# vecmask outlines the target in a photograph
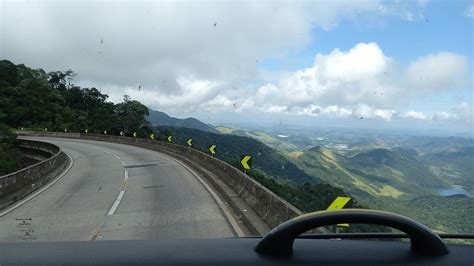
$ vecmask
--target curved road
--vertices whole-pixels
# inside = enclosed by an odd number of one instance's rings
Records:
[[[49,138],[36,138],[59,145],[74,160],[69,171],[56,183],[18,208],[0,218],[0,242],[67,240],[154,239],[233,237],[234,233],[218,205],[212,196],[190,171],[172,159],[154,151],[121,144],[81,140]]]

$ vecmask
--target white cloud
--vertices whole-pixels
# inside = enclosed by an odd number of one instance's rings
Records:
[[[427,119],[427,116],[422,112],[413,111],[409,111],[407,112],[403,115],[403,116],[407,118],[412,118],[416,119],[423,120]]]
[[[400,117],[418,118],[422,116],[418,109],[399,116],[397,110],[407,108],[411,102],[442,90],[454,90],[465,84],[469,72],[466,58],[453,53],[443,52],[425,56],[415,60],[405,69],[373,42],[356,44],[346,51],[337,48],[327,54],[317,53],[312,65],[290,73],[266,73],[258,68],[258,60],[285,56],[288,51],[297,51],[304,48],[312,41],[314,29],[332,30],[345,20],[355,19],[360,15],[397,16],[407,20],[422,19],[426,1],[389,3],[377,0],[305,2],[284,1],[246,2],[124,2],[120,3],[100,2],[36,1],[2,2],[1,36],[0,57],[49,70],[73,69],[78,75],[78,84],[101,88],[115,101],[120,101],[123,94],[127,94],[153,108],[165,111],[182,112],[230,110],[236,112],[251,110],[273,113],[282,112],[301,115],[391,120]],[[440,119],[447,117],[470,117],[463,108],[436,115]]]
[[[351,105],[364,103],[377,106],[388,105],[397,101],[392,96],[397,93],[396,89],[391,83],[391,78],[387,73],[397,72],[391,58],[386,57],[376,43],[361,43],[346,52],[335,49],[328,55],[317,54],[313,66],[296,72],[279,80],[276,84],[265,84],[258,89],[255,99],[257,103],[264,103],[269,101],[275,104],[287,104],[301,106],[305,106],[316,103],[328,105]]]
[[[465,57],[453,53],[443,52],[421,57],[411,62],[405,71],[393,59],[385,55],[380,47],[375,43],[359,43],[347,51],[335,49],[330,54],[316,54],[313,66],[303,69],[282,77],[277,82],[265,84],[259,87],[253,99],[257,105],[269,105],[286,106],[289,111],[295,109],[297,113],[314,115],[323,114],[325,109],[334,106],[348,110],[354,114],[369,118],[380,118],[389,121],[395,113],[397,109],[407,107],[411,101],[422,99],[442,90],[450,91],[458,89],[467,84],[468,71],[467,61]],[[420,113],[409,112],[405,117],[420,117]]]
[[[463,56],[447,52],[441,52],[436,54],[431,54],[420,58],[411,63],[407,70],[404,77],[407,83],[407,86],[415,90],[444,90],[457,89],[467,83],[468,71],[468,66],[467,59]]]
[[[465,16],[469,18],[474,18],[474,4],[472,4],[468,6],[465,11]]]

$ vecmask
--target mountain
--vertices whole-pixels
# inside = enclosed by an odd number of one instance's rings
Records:
[[[257,140],[274,149],[285,154],[289,154],[293,152],[297,152],[299,150],[297,146],[286,141],[282,138],[274,135],[273,136],[267,133],[262,131],[254,130],[247,131],[245,130],[222,126],[217,126],[219,127],[214,128],[221,133],[225,134],[229,134],[233,135],[240,136],[250,137]]]
[[[436,152],[423,155],[421,159],[435,175],[449,182],[454,185],[465,187],[470,194],[474,195],[474,146],[469,146],[465,147],[454,147],[448,150],[440,152]]]
[[[426,195],[435,194],[434,189],[442,187],[448,187],[449,183],[443,180],[431,172],[429,167],[422,160],[415,150],[402,148],[390,149],[377,148],[362,152],[352,157],[343,156],[325,148],[317,146],[305,152],[295,159],[295,163],[311,175],[316,176],[324,180],[345,188],[357,195],[362,195],[381,196],[394,198],[405,197],[414,193],[421,195]]]
[[[360,203],[371,208],[384,210],[402,214],[426,224],[436,230],[446,232],[470,232],[474,230],[474,226],[468,222],[474,218],[473,213],[466,211],[474,206],[474,198],[466,195],[460,195],[445,197],[438,193],[440,188],[457,188],[462,187],[472,195],[473,177],[474,148],[466,147],[447,149],[439,149],[442,145],[437,141],[433,148],[434,153],[420,155],[415,149],[401,148],[377,148],[369,149],[352,156],[345,156],[324,147],[318,146],[312,148],[293,158],[293,162],[301,169],[310,175],[316,177],[357,197]],[[425,152],[431,151],[425,148]]]
[[[180,127],[197,129],[215,133],[219,132],[210,125],[206,124],[192,117],[184,119],[180,119],[172,117],[167,114],[166,113],[150,109],[149,110],[149,115],[145,118],[154,126],[167,126]]]
[[[208,132],[189,128],[181,128],[166,126],[160,126],[155,128],[160,132],[166,132],[174,137],[172,142],[185,145],[188,138],[193,138],[193,147],[209,154],[208,148],[212,144],[216,144],[217,157],[234,165],[240,167],[240,157],[243,155],[252,155],[253,167],[280,181],[287,182],[302,183],[316,180],[298,168],[284,156],[266,145],[252,138],[248,137]]]

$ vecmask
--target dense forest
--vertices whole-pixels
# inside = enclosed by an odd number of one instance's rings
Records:
[[[16,65],[9,61],[3,59],[0,63],[0,122],[9,127],[18,129],[20,128],[37,130],[83,132],[87,129],[89,133],[106,131],[117,135],[121,130],[128,134],[135,132],[141,136],[145,136],[151,131],[145,118],[148,113],[148,108],[139,102],[131,99],[126,94],[122,103],[115,104],[107,100],[108,96],[95,88],[82,88],[73,84],[75,75],[73,71],[56,71],[47,73],[41,69],[32,69],[21,64]]]

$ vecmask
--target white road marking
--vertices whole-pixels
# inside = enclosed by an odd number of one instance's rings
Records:
[[[117,197],[110,210],[108,211],[107,216],[111,216],[112,215],[116,212],[125,192],[125,189],[129,175],[127,169],[125,169],[124,172],[124,179],[122,189]]]
[[[106,153],[111,154],[111,152],[107,150],[102,150]]]
[[[123,165],[125,168],[125,164],[123,160],[121,160],[122,167]]]
[[[109,216],[113,215],[117,209],[122,199],[125,192],[126,191],[122,190],[119,193],[119,194],[117,198],[111,208],[107,214]]]
[[[244,233],[238,224],[238,223],[232,215],[226,204],[225,204],[212,189],[197,173],[185,164],[178,160],[166,154],[160,153],[162,155],[176,162],[183,167],[189,171],[205,188],[211,195],[217,203],[218,205],[221,209],[234,230],[238,237],[244,237],[245,235]]]
[[[121,161],[121,158],[118,156],[114,154],[113,156],[117,159]]]
[[[0,213],[0,217],[4,216],[14,210],[18,208],[50,187],[60,180],[64,175],[68,173],[72,166],[74,162],[74,160],[69,154],[65,153],[69,158],[70,162],[66,170],[63,171],[56,179],[45,186],[44,186],[39,190],[16,204],[8,209]]]

